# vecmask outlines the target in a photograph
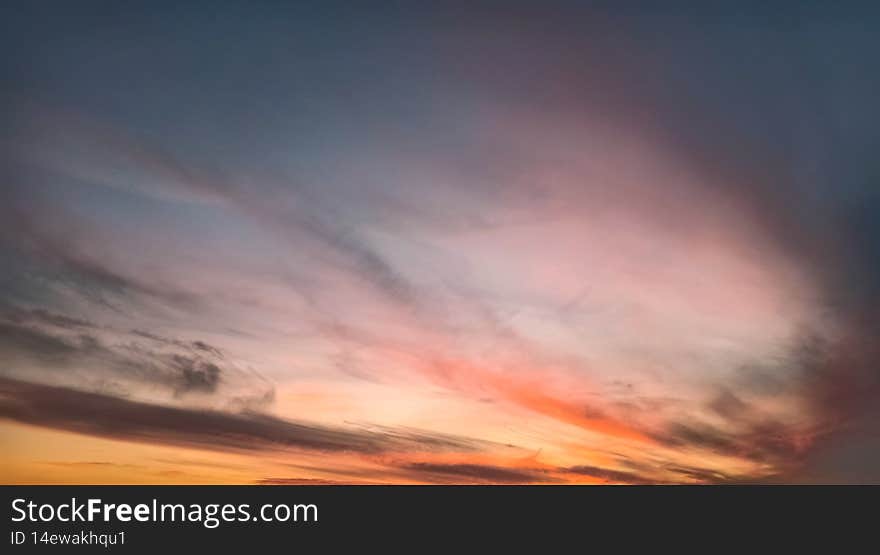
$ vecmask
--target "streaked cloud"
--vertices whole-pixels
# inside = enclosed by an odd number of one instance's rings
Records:
[[[880,122],[875,96],[873,15],[826,5],[790,9],[754,5],[667,15],[646,4],[639,9],[522,6],[498,12],[487,7],[373,10],[279,7],[255,13],[224,5],[209,20],[196,10],[167,13],[159,6],[121,16],[17,13],[26,22],[37,16],[46,34],[22,35],[34,25],[11,25],[17,89],[7,96],[13,117],[0,136],[0,374],[3,429],[22,446],[11,459],[24,477],[30,460],[48,464],[55,476],[137,476],[144,481],[254,481],[269,483],[729,483],[799,480],[877,481],[861,460],[876,460],[878,293],[877,162],[873,154]],[[167,448],[164,460],[132,466],[105,443]],[[65,453],[48,462],[33,437],[64,437]],[[210,467],[198,453],[237,459],[223,467]]]

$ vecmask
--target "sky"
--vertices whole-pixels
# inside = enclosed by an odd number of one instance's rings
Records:
[[[870,3],[741,2],[710,8],[694,3],[483,2],[401,3],[150,3],[137,10],[100,2],[26,3],[4,6],[0,209],[0,480],[5,483],[528,484],[880,483],[880,159],[879,10]]]

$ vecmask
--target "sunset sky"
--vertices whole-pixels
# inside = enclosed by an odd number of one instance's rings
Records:
[[[0,199],[0,483],[37,483],[880,483],[880,17],[872,3],[732,2],[727,10],[677,3],[498,2],[366,3],[360,8],[329,2],[149,3],[140,11],[94,2],[34,2],[4,9]]]

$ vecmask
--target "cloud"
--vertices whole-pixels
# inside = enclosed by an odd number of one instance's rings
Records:
[[[65,31],[22,41],[22,59],[44,59],[29,87],[47,106],[15,105],[0,189],[0,286],[4,298],[27,306],[0,319],[0,370],[10,378],[126,397],[131,402],[159,401],[190,411],[265,407],[285,395],[250,370],[252,364],[290,389],[317,381],[334,401],[318,400],[324,419],[339,411],[406,419],[425,403],[438,407],[442,425],[525,439],[554,458],[553,472],[605,479],[727,481],[784,472],[829,461],[851,466],[856,450],[838,449],[834,438],[864,437],[878,428],[869,408],[878,400],[877,359],[878,242],[875,143],[878,124],[869,46],[877,41],[854,16],[809,9],[794,28],[777,29],[769,12],[678,18],[656,34],[654,12],[580,15],[515,10],[501,17],[478,10],[463,26],[422,20],[432,33],[378,33],[364,20],[338,34],[365,46],[352,56],[326,56],[326,43],[299,32],[309,18],[233,19],[254,52],[291,52],[315,78],[304,85],[269,56],[226,56],[221,66],[201,63],[227,44],[115,36],[69,43]],[[407,470],[428,480],[491,479],[493,464],[430,462],[430,470]],[[172,79],[139,87],[157,51],[175,62],[158,72]],[[84,97],[113,109],[82,118],[55,106],[76,106]],[[375,406],[373,392],[394,389],[395,401]],[[364,82],[361,67],[382,68],[382,78]],[[199,37],[230,24],[221,13]],[[217,333],[217,325],[247,331],[234,337]],[[549,474],[516,468],[523,480]],[[234,101],[240,95],[253,99],[242,112]],[[399,430],[370,430],[390,441]],[[610,451],[616,463],[591,456]]]
[[[586,465],[580,465],[566,468],[563,470],[568,473],[582,475],[600,479],[604,481],[627,484],[656,484],[663,483],[636,473],[619,470],[610,469]]]
[[[686,451],[690,450],[703,451],[767,466],[775,473],[790,471],[798,466],[803,459],[820,426],[816,423],[804,424],[786,424],[768,417],[760,420],[753,420],[742,426],[729,429],[723,429],[700,421],[688,422],[671,422],[663,432],[655,435],[658,442],[673,449]],[[713,472],[706,468],[705,473]],[[715,475],[723,475],[720,471]]]
[[[179,156],[171,149],[158,145],[119,128],[43,107],[22,107],[26,123],[21,158],[31,160],[30,172],[52,173],[101,187],[126,190],[150,198],[174,201],[186,200],[230,210],[265,230],[296,250],[310,252],[313,264],[319,264],[347,279],[353,278],[369,286],[388,301],[410,306],[418,302],[414,287],[366,238],[317,197],[289,179],[279,179],[270,174],[264,175],[255,194],[251,177],[214,167],[204,167],[193,160]],[[63,234],[50,234],[34,220],[45,220],[47,213],[62,212],[68,220],[71,214],[35,203],[35,195],[30,195],[26,209],[15,210],[18,230],[27,229],[25,237],[33,253],[61,265],[64,270],[112,292],[126,291],[153,296],[176,306],[197,306],[197,295],[169,287],[160,287],[119,271],[82,252]],[[10,189],[7,194],[20,194]]]
[[[199,350],[207,352],[215,356],[223,358],[222,352],[217,348],[202,341],[197,340],[192,342],[192,346]]]
[[[172,355],[172,364],[180,370],[181,374],[181,390],[188,391],[198,390],[210,392],[215,391],[221,379],[221,369],[216,364],[191,357],[187,357],[182,355]]]
[[[71,385],[81,389],[102,390],[109,385],[127,395],[142,396],[160,387],[178,397],[190,394],[209,395],[233,405],[254,408],[271,403],[274,397],[273,386],[257,374],[239,369],[217,348],[203,341],[186,341],[168,338],[138,330],[129,333],[106,326],[101,327],[41,309],[19,309],[0,322],[0,358],[8,363],[0,373],[24,377],[30,380]]]
[[[156,301],[167,307],[194,310],[201,305],[198,295],[157,278],[145,279],[122,267],[103,251],[105,256],[98,255],[92,245],[99,234],[97,229],[87,221],[35,192],[0,188],[0,228],[5,231],[0,242],[31,263],[25,276],[15,276],[13,267],[5,269],[6,278],[33,281],[36,276],[52,284],[65,284],[74,288],[90,299],[119,310],[120,299]]]
[[[340,453],[349,452],[375,455],[388,452],[477,451],[487,445],[479,440],[407,429],[399,430],[373,431],[324,426],[291,421],[253,412],[233,413],[158,405],[60,387],[42,385],[0,377],[0,417],[20,423],[112,439],[224,451],[267,451],[283,449],[300,449]]]
[[[680,476],[684,477],[686,481],[695,481],[699,483],[710,484],[714,484],[735,483],[735,480],[721,472],[707,468],[677,465],[665,465],[663,469],[669,472],[674,476]],[[742,483],[753,483],[761,480],[754,477],[745,476],[741,480]],[[680,479],[674,481],[680,483]]]
[[[6,318],[15,324],[22,323],[37,322],[51,325],[66,329],[72,329],[91,328],[96,327],[94,323],[86,320],[65,315],[50,311],[44,308],[36,308],[26,309],[15,307],[11,307],[6,312]]]
[[[539,471],[533,471],[504,467],[474,464],[445,464],[420,462],[404,465],[403,469],[417,473],[418,477],[423,480],[440,481],[447,483],[479,483],[522,484],[553,481]]]
[[[36,358],[53,360],[65,360],[81,351],[80,347],[63,340],[56,336],[35,329],[10,322],[0,322],[0,347],[6,358],[11,353],[21,353]]]
[[[375,484],[375,482],[343,481],[326,479],[308,478],[289,478],[271,477],[257,480],[256,483],[260,485],[295,485],[299,486],[306,485],[368,485]]]
[[[731,420],[737,420],[746,417],[750,407],[745,403],[736,395],[726,388],[723,388],[718,394],[708,405],[711,410],[722,417]]]

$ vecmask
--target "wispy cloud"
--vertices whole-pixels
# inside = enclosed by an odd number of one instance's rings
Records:
[[[197,410],[138,402],[111,396],[2,378],[0,382],[0,416],[22,423],[115,439],[195,447],[212,450],[263,451],[291,448],[333,452],[350,451],[367,454],[400,451],[478,451],[484,444],[478,440],[407,430],[390,430],[386,433],[373,431],[327,427],[283,420],[265,414],[244,412],[238,414],[207,410]]]
[[[122,34],[111,16],[88,22],[62,13],[14,15],[42,23],[11,26],[7,39],[24,95],[8,95],[12,122],[0,131],[0,370],[4,424],[11,435],[75,432],[80,443],[96,446],[87,458],[70,448],[69,473],[96,476],[95,461],[127,464],[98,443],[124,441],[252,456],[273,450],[271,464],[249,470],[187,466],[178,480],[219,475],[270,482],[445,483],[730,483],[871,474],[852,460],[876,460],[877,346],[880,287],[876,139],[880,125],[868,17],[830,5],[786,11],[799,25],[779,28],[774,6],[662,16],[655,10],[523,7],[498,13],[488,8],[413,10],[402,6],[381,14],[276,8],[254,13],[230,4],[209,19],[156,7],[131,14]],[[45,459],[36,440],[9,457]],[[131,470],[158,481],[174,464]]]

